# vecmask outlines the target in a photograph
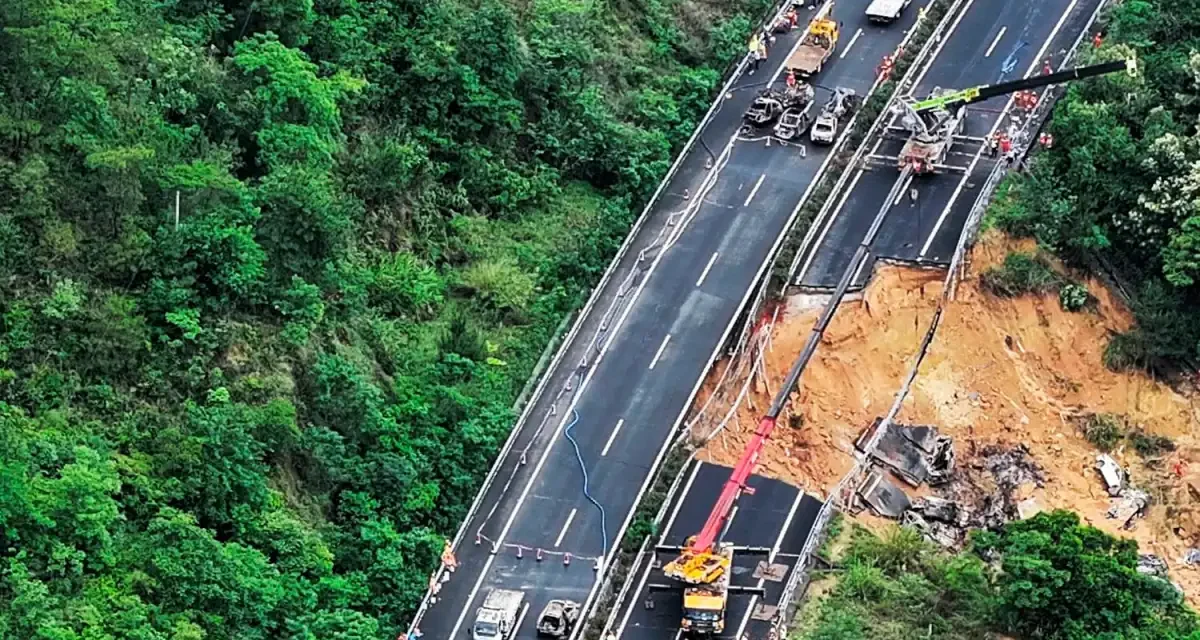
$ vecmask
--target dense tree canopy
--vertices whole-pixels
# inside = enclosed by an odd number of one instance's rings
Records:
[[[855,530],[837,561],[836,585],[799,620],[797,640],[861,640],[923,637],[971,640],[1003,633],[1007,637],[1056,640],[1200,640],[1200,623],[1173,585],[1159,577],[1138,573],[1137,542],[1114,538],[1095,528],[1081,524],[1077,516],[1069,512],[1057,511],[1010,523],[996,531],[976,533],[970,549],[951,557],[927,542],[913,529],[895,529],[881,539],[862,529]]]
[[[599,276],[631,221],[696,121],[766,1],[411,0],[7,0],[0,10],[0,637],[25,639],[252,640],[362,640],[396,635],[421,596],[445,535],[452,534],[513,420],[510,407],[553,331]]]
[[[1110,59],[1136,55],[1141,73],[1136,79],[1117,74],[1072,85],[1048,126],[1056,141],[1053,149],[1037,154],[1028,175],[1013,182],[992,212],[992,221],[1009,232],[1032,236],[1076,265],[1110,273],[1132,293],[1138,328],[1114,339],[1105,355],[1110,366],[1170,367],[1194,363],[1200,356],[1200,151],[1197,127],[1200,111],[1200,7],[1190,0],[1127,0],[1113,8],[1107,24],[1107,39],[1100,49],[1087,52],[1085,58]]]

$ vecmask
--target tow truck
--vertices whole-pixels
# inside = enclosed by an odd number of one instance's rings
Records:
[[[838,24],[832,17],[833,3],[831,2],[826,12],[814,17],[803,40],[787,59],[786,66],[801,78],[809,77],[819,73],[825,63],[832,55],[837,45],[840,33]]]
[[[892,165],[902,169],[911,168],[915,174],[936,174],[948,172],[965,172],[967,168],[947,164],[953,145],[961,143],[987,143],[986,138],[965,136],[966,106],[994,97],[1070,81],[1112,73],[1123,70],[1133,77],[1137,72],[1136,59],[1128,58],[990,85],[983,85],[956,91],[935,87],[927,98],[920,100],[909,98],[901,101],[898,107],[901,125],[888,127],[888,134],[900,133],[908,135],[897,157],[871,155],[866,158],[868,165]]]

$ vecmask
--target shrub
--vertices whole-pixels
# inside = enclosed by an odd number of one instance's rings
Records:
[[[1084,420],[1083,429],[1086,439],[1102,451],[1110,451],[1123,437],[1125,430],[1125,423],[1122,417],[1114,414],[1106,413],[1088,415]]]
[[[1090,295],[1085,285],[1074,283],[1067,283],[1062,286],[1059,291],[1059,296],[1060,304],[1064,310],[1071,312],[1079,311],[1087,305],[1090,299]]]
[[[1147,433],[1141,429],[1134,429],[1128,435],[1129,442],[1137,453],[1143,457],[1153,457],[1175,450],[1175,444],[1170,438],[1154,434]]]
[[[1008,255],[1001,266],[988,269],[981,276],[982,285],[997,296],[1012,297],[1030,293],[1043,293],[1052,289],[1059,285],[1062,279],[1049,265],[1044,258],[1033,254],[1015,252]]]

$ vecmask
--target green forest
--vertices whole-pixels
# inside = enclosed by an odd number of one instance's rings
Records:
[[[26,640],[374,640],[395,637],[417,607],[445,537],[452,535],[515,419],[513,407],[543,351],[595,283],[769,5],[769,0],[8,0],[0,3],[0,455],[0,638]],[[1105,44],[1085,58],[1114,59],[1135,50],[1143,73],[1073,84],[1048,125],[1057,142],[1002,187],[987,223],[1017,235],[1032,236],[1074,268],[1103,274],[1130,295],[1138,326],[1108,344],[1105,364],[1167,372],[1196,366],[1200,348],[1200,5],[1193,0],[1124,0],[1107,19]],[[1134,577],[1135,549],[1055,513],[979,536],[964,556],[940,557],[911,539],[855,542],[840,607],[815,623],[812,638],[870,638],[871,607],[916,593],[922,605],[902,637],[932,633],[930,611],[968,630],[1000,630],[1025,638],[1198,638],[1195,619],[1163,585]]]
[[[1107,16],[1104,43],[1084,56],[1086,62],[1137,56],[1139,76],[1117,74],[1070,85],[1066,97],[1057,105],[1046,130],[1054,136],[1053,148],[1035,153],[1028,170],[1003,184],[986,222],[1015,235],[1033,237],[1076,269],[1104,276],[1128,296],[1137,320],[1136,328],[1111,340],[1105,352],[1106,365],[1115,368],[1140,368],[1164,374],[1195,368],[1200,359],[1200,135],[1200,5],[1190,0],[1125,0]]]
[[[1138,572],[1137,542],[1116,539],[1093,527],[1081,524],[1075,513],[1055,511],[1010,523],[996,531],[980,531],[973,534],[969,550],[951,555],[923,539],[915,529],[894,527],[880,538],[858,525],[833,533],[834,540],[821,553],[837,567],[822,578],[837,578],[822,598],[799,615],[793,640],[873,640],[887,638],[937,638],[945,640],[977,640],[989,638],[1018,638],[1060,640],[1200,640],[1200,623],[1168,581]]]
[[[155,0],[7,0],[0,4],[0,556],[0,638],[60,640],[373,640],[396,637],[419,603],[445,537],[452,535],[515,418],[512,407],[547,343],[595,283],[769,4],[766,0]]]

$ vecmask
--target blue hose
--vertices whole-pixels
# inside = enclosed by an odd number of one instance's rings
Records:
[[[607,541],[606,513],[603,506],[589,493],[588,476],[584,462],[577,442],[572,435],[572,430],[579,421],[579,415],[573,408],[571,421],[564,431],[565,436],[573,446],[575,455],[579,464],[583,479],[583,494],[599,511],[601,518],[602,543],[603,555],[606,558],[608,549]]]

